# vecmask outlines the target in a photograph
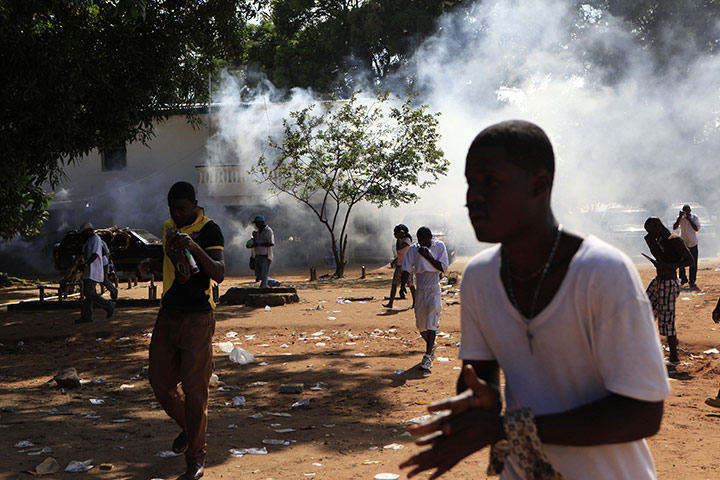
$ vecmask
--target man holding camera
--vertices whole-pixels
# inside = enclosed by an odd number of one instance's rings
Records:
[[[693,258],[693,262],[689,268],[689,278],[686,276],[685,267],[679,269],[680,285],[688,283],[690,288],[697,288],[696,280],[698,261],[698,239],[697,234],[701,227],[700,221],[697,215],[693,214],[689,205],[684,205],[673,225],[674,230],[680,229],[680,235],[691,254]]]

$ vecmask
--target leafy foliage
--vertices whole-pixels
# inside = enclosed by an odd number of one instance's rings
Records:
[[[283,121],[284,137],[280,142],[271,137],[268,144],[278,152],[274,161],[262,156],[252,171],[276,193],[285,193],[310,208],[328,231],[336,264],[335,276],[343,276],[346,256],[347,232],[353,208],[362,201],[378,206],[389,205],[396,207],[402,204],[415,202],[418,198],[417,190],[431,185],[447,172],[449,163],[437,145],[440,137],[436,130],[439,113],[429,113],[426,105],[414,105],[412,97],[401,103],[400,97],[392,97],[388,91],[380,91],[373,102],[361,101],[355,93],[346,101],[312,105],[292,113]],[[319,115],[312,112],[318,107],[323,110]],[[397,98],[399,106],[390,104]]]
[[[0,104],[0,142],[3,146],[0,163],[0,237],[9,241],[17,234],[29,236],[37,232],[45,217],[50,195],[42,191],[45,181],[53,188],[62,176],[62,167],[95,149],[111,148],[133,141],[147,141],[153,134],[154,123],[165,119],[178,108],[188,107],[208,100],[209,77],[218,67],[217,58],[243,58],[245,31],[242,14],[252,12],[246,0],[121,0],[117,1],[39,0],[1,0],[0,8],[0,67],[3,72],[0,83],[4,101]]]
[[[419,42],[434,31],[437,18],[444,12],[464,2],[460,0],[273,0],[268,18],[252,30],[248,58],[249,63],[258,65],[277,86],[285,88],[297,87],[310,88],[325,94],[335,93],[345,95],[354,90],[356,77],[368,77],[380,84],[402,65],[405,59]]]

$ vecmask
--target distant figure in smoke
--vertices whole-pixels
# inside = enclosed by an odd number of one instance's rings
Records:
[[[82,249],[84,262],[83,285],[84,298],[83,300],[81,317],[75,320],[76,323],[81,323],[92,322],[93,308],[94,305],[101,307],[106,311],[106,317],[109,318],[113,315],[115,307],[115,303],[103,298],[97,291],[97,284],[103,284],[105,279],[104,275],[103,262],[102,241],[99,236],[95,234],[93,226],[89,223],[85,223],[80,228],[80,236],[85,240]]]
[[[465,170],[469,218],[479,241],[498,244],[477,254],[466,266],[461,285],[461,343],[459,356],[464,362],[457,386],[458,395],[432,404],[428,410],[439,413],[423,425],[411,426],[411,432],[421,436],[415,443],[427,447],[399,465],[409,469],[408,478],[428,470],[435,479],[475,452],[491,445],[490,474],[499,474],[502,480],[520,479],[647,480],[656,478],[652,457],[644,438],[656,434],[661,425],[664,398],[671,392],[650,307],[635,267],[626,255],[595,237],[584,238],[564,230],[555,218],[550,204],[555,165],[551,142],[539,126],[523,121],[509,121],[490,126],[476,136],[468,151]],[[504,414],[500,392],[500,368],[505,377]]]
[[[718,391],[717,397],[710,397],[705,400],[705,404],[712,407],[716,408],[720,408],[720,391]],[[713,322],[717,324],[720,323],[720,297],[712,313],[712,318]]]
[[[673,230],[680,229],[680,235],[685,244],[688,248],[693,258],[693,262],[689,267],[689,280],[686,274],[684,267],[679,269],[680,284],[683,285],[689,282],[689,288],[697,288],[696,279],[698,264],[698,238],[697,234],[701,227],[701,224],[698,216],[693,214],[689,205],[684,205],[673,225]]]
[[[270,265],[273,259],[274,234],[271,228],[265,222],[265,218],[261,215],[257,215],[253,222],[257,228],[257,236],[252,246],[255,251],[255,269],[256,279],[261,282],[260,287],[263,288],[268,286],[269,273]]]
[[[679,361],[677,347],[678,343],[675,325],[676,305],[676,299],[679,294],[679,285],[676,272],[678,268],[691,265],[692,255],[680,237],[667,229],[658,217],[649,217],[645,223],[645,228],[648,233],[644,238],[655,259],[653,263],[656,268],[657,275],[647,287],[646,292],[651,302],[654,314],[657,320],[660,335],[666,336],[670,352],[668,362],[673,365]]]
[[[400,287],[400,299],[405,299],[405,285],[407,284],[410,289],[413,301],[411,308],[414,308],[415,292],[412,277],[407,271],[403,271],[402,266],[407,253],[412,243],[412,238],[408,231],[408,227],[403,224],[400,224],[394,227],[393,233],[396,240],[395,244],[396,256],[390,264],[394,267],[394,271],[389,299],[389,303],[382,305],[389,309],[393,308],[393,304],[398,287]]]
[[[439,281],[442,274],[447,272],[449,263],[446,246],[442,241],[434,239],[429,228],[423,226],[418,229],[417,234],[418,242],[409,247],[402,265],[403,271],[415,276],[417,282],[414,309],[417,327],[426,343],[425,353],[420,364],[420,369],[429,371],[435,358],[435,340],[442,308],[441,290]]]
[[[172,451],[178,453],[185,451],[186,471],[182,479],[197,479],[203,476],[206,453],[206,434],[208,417],[209,380],[212,373],[212,338],[215,329],[214,304],[212,293],[213,282],[221,283],[224,279],[225,267],[223,254],[224,240],[220,227],[204,214],[204,210],[198,207],[194,187],[186,182],[177,182],[170,189],[167,197],[171,218],[162,224],[162,237],[164,246],[163,273],[163,293],[161,305],[151,339],[149,374],[150,382],[156,397],[165,411],[183,429],[172,444]]]
[[[104,240],[101,239],[102,245],[102,252],[103,272],[104,276],[102,284],[107,288],[111,295],[111,298],[114,302],[118,297],[118,290],[111,280],[110,276],[114,269],[113,263],[112,262],[111,253],[107,244]]]

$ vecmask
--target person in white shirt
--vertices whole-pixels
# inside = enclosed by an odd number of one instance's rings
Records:
[[[257,228],[257,236],[254,242],[250,248],[254,248],[255,254],[255,270],[256,278],[261,281],[260,288],[268,287],[269,275],[269,269],[273,259],[274,234],[271,228],[266,224],[263,216],[257,215],[253,222]]]
[[[75,320],[75,323],[83,323],[92,322],[92,311],[94,305],[101,307],[106,311],[106,317],[109,318],[114,314],[115,303],[104,298],[97,293],[97,285],[104,282],[103,256],[102,249],[102,241],[99,236],[95,234],[93,226],[89,223],[85,223],[80,228],[80,234],[84,241],[82,249],[84,260],[83,289],[84,296],[82,307],[81,317]]]
[[[407,477],[434,469],[430,479],[442,475],[467,456],[491,444],[491,472],[501,472],[501,479],[656,479],[654,465],[645,438],[656,434],[661,424],[664,400],[670,388],[650,305],[634,265],[626,255],[595,237],[584,238],[561,228],[550,209],[554,172],[554,154],[548,137],[537,125],[522,121],[508,121],[489,127],[476,136],[468,152],[465,174],[468,182],[467,199],[470,220],[479,241],[498,244],[479,253],[467,265],[461,283],[461,344],[459,356],[463,361],[457,396],[432,404],[428,410],[441,413],[425,424],[410,428],[412,433],[424,436],[415,443],[429,447],[409,458],[399,466],[412,468]],[[500,368],[505,376],[505,412],[501,415]]]
[[[439,282],[442,274],[447,272],[449,263],[446,247],[442,241],[434,239],[429,228],[423,226],[417,230],[417,242],[409,247],[401,268],[411,275],[415,273],[416,287],[414,309],[417,327],[426,343],[425,353],[418,368],[430,371],[434,357],[436,332],[438,328],[442,305],[441,291]]]
[[[689,283],[689,288],[697,288],[696,281],[698,262],[698,232],[701,228],[701,224],[698,216],[693,214],[689,205],[684,205],[673,225],[673,230],[680,229],[680,235],[691,254],[693,258],[693,263],[689,268],[689,279],[686,273],[684,267],[679,269],[680,284]]]

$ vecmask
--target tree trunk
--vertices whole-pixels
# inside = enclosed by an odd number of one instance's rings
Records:
[[[340,239],[340,245],[338,249],[334,248],[334,253],[336,265],[336,270],[333,276],[337,278],[342,278],[344,275],[344,270],[346,261],[345,258],[346,257],[347,235]]]

